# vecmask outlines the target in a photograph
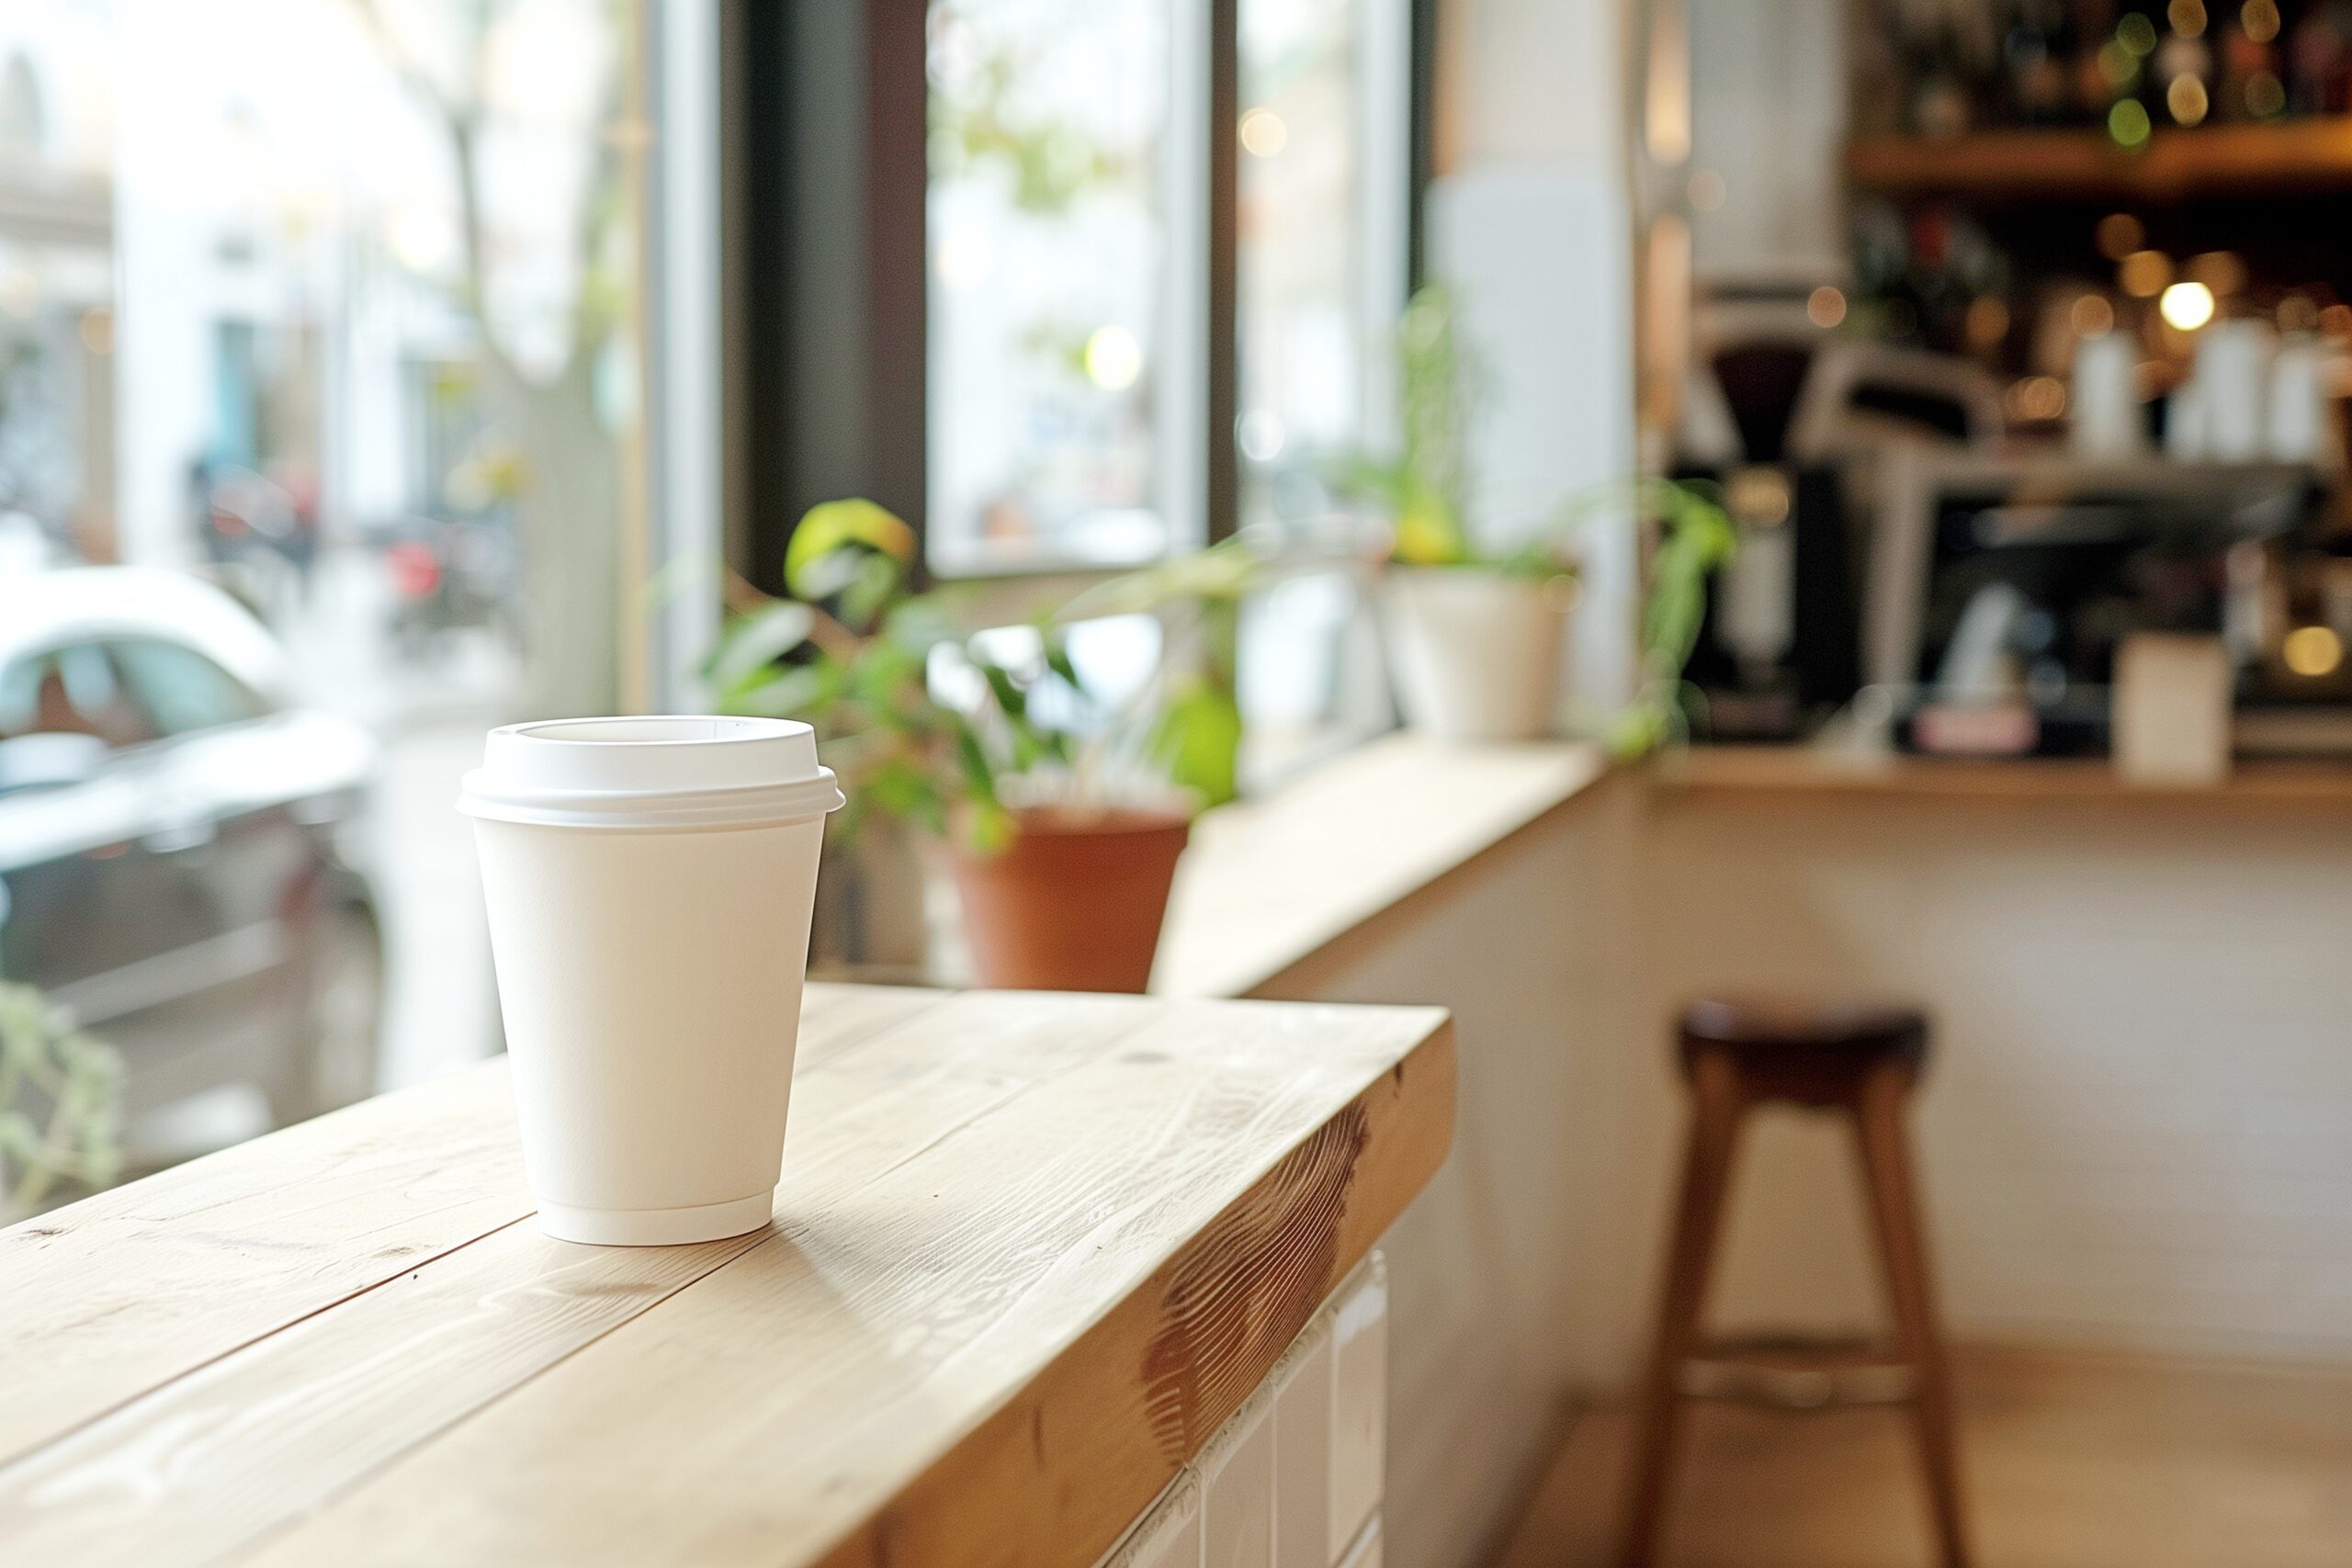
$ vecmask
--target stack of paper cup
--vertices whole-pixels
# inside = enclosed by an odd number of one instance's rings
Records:
[[[843,804],[832,773],[820,766],[810,727],[791,721],[729,717],[631,717],[531,722],[492,731],[481,768],[466,775],[459,808],[474,818],[527,1175],[546,1234],[570,1241],[618,1245],[675,1244],[736,1235],[767,1224],[778,1178],[824,815]]]

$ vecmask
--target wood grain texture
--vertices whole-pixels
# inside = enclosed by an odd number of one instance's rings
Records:
[[[1005,1089],[1000,1103],[951,1127],[877,1110],[870,1131],[888,1148],[875,1175],[831,1201],[806,1190],[810,1165],[788,1159],[778,1234],[541,1375],[270,1542],[256,1562],[725,1562],[1084,1565],[1098,1557],[1176,1472],[1162,1420],[1170,1325],[1199,1321],[1193,1302],[1213,1292],[1231,1307],[1193,1351],[1213,1362],[1178,1378],[1181,1429],[1206,1437],[1442,1156],[1451,1128],[1451,1038],[1435,1011],[1282,1008],[997,995],[954,1005],[1032,1009],[1031,1023],[935,1071]],[[867,1049],[843,1062],[879,1096],[916,1064]],[[1326,1126],[1361,1116],[1362,1150],[1344,1179],[1328,1168]],[[1211,1292],[1199,1279],[1200,1259],[1223,1256],[1261,1288]]]
[[[453,1077],[375,1100],[94,1197],[0,1233],[0,1460],[11,1459],[141,1392],[529,1213],[503,1059]]]
[[[1598,748],[1568,743],[1498,747],[1444,745],[1398,733],[1336,757],[1278,792],[1219,808],[1201,818],[1179,871],[1151,987],[1155,995],[1239,998],[1282,983],[1287,970],[1318,956],[1367,922],[1391,916],[1414,897],[1586,790],[1610,772]]]
[[[2083,802],[2100,807],[2269,809],[2297,807],[2334,812],[2352,811],[2352,764],[2273,761],[2240,762],[2227,779],[2217,784],[2160,785],[2125,783],[2105,760],[2043,760],[1986,761],[1894,756],[1856,759],[1802,747],[1702,747],[1660,760],[1655,773],[1668,799],[1801,801],[1809,798],[1841,806],[1869,796],[1936,802],[1979,802],[1992,805]]]
[[[153,1565],[212,1562],[255,1539],[756,1244],[758,1236],[676,1248],[594,1248],[551,1241],[523,1218],[167,1382],[11,1464],[0,1465],[0,1561]],[[856,1180],[860,1105],[868,1090],[842,1091],[838,1071],[845,1054],[867,1043],[944,1005],[938,992],[825,989],[812,994],[804,1013],[807,1050],[796,1063],[794,1160],[820,1171],[817,1186]]]
[[[1271,1365],[1318,1302],[1442,1160],[1452,1128],[1452,1039],[1439,1012],[1168,1003],[1135,998],[811,990],[775,1232],[693,1248],[595,1250],[545,1240],[519,1214],[198,1360],[159,1359],[144,1393],[107,1403],[0,1469],[0,1561],[51,1563],[838,1562],[1086,1563],[1106,1547]],[[266,1193],[295,1210],[297,1198],[251,1175],[253,1246],[208,1258],[211,1294],[234,1299],[243,1272],[274,1280]],[[400,1144],[404,1111],[445,1112],[448,1087],[436,1096],[384,1100],[370,1135]],[[495,1070],[461,1080],[485,1127],[505,1103]],[[285,1153],[274,1139],[223,1157],[274,1168]]]

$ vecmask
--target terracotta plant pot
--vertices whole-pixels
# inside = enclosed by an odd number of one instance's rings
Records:
[[[1189,819],[1174,811],[1126,810],[1080,815],[1039,807],[1015,813],[1016,837],[1004,852],[988,856],[957,846],[948,857],[962,903],[967,936],[979,984],[988,987],[1142,993],[1147,987],[1177,861],[1188,838]]]

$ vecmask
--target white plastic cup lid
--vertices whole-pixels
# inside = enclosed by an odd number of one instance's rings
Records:
[[[812,727],[798,721],[752,717],[668,716],[531,721],[492,729],[487,738],[482,766],[465,774],[458,809],[479,818],[536,825],[609,829],[707,829],[775,825],[822,816],[845,804],[833,773],[820,765]]]

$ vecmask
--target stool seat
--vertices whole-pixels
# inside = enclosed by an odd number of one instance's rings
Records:
[[[1679,1025],[1684,1040],[1736,1046],[1838,1049],[1864,1053],[1886,1050],[1907,1051],[1924,1043],[1928,1028],[1926,1014],[1916,1007],[1852,1001],[1820,1002],[1783,997],[1724,997],[1698,1000],[1686,1009]]]

